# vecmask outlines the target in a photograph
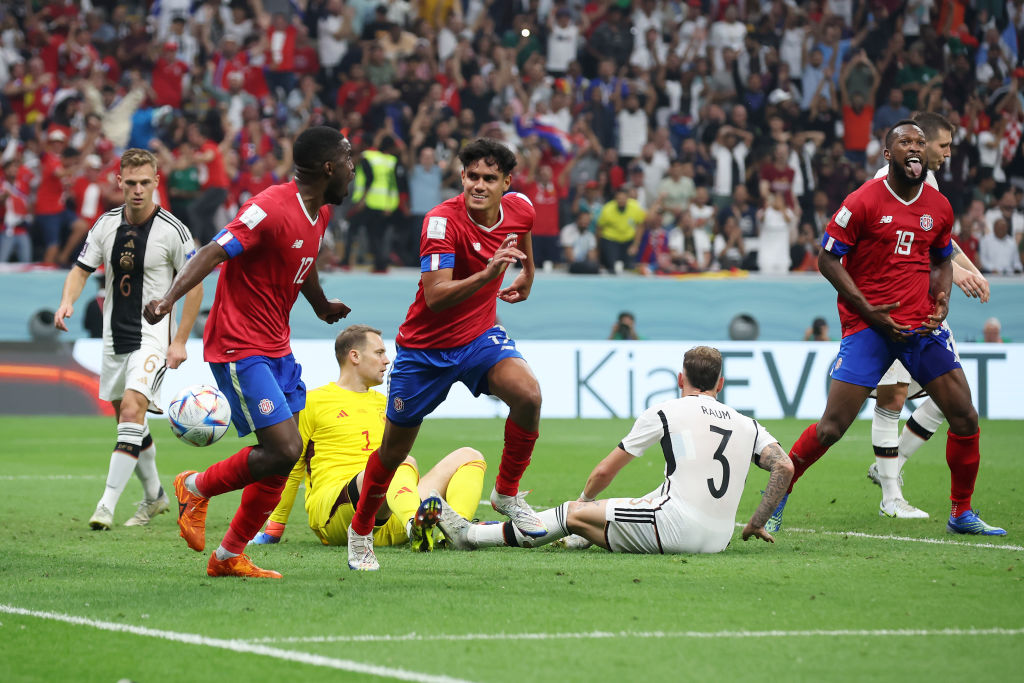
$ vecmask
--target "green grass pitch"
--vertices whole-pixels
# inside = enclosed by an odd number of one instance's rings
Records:
[[[595,548],[577,553],[556,548],[415,554],[404,548],[379,549],[382,572],[367,574],[347,571],[343,549],[320,547],[298,506],[282,544],[250,550],[257,564],[283,572],[284,581],[212,579],[204,574],[207,555],[190,552],[178,536],[173,510],[145,528],[123,528],[141,494],[137,480],[129,483],[110,532],[89,531],[87,521],[102,490],[114,431],[110,418],[0,418],[0,681],[374,681],[387,680],[509,682],[549,681],[668,680],[1013,680],[1024,665],[1024,556],[1022,422],[982,423],[982,464],[974,502],[985,520],[1008,529],[1003,538],[953,537],[945,532],[949,488],[942,431],[921,450],[905,469],[907,497],[933,516],[928,520],[891,520],[878,517],[879,490],[864,477],[871,457],[869,422],[859,421],[797,487],[775,545],[735,538],[727,551],[713,556],[619,556]],[[523,483],[534,505],[547,507],[577,496],[592,466],[630,429],[626,420],[544,421],[534,460]],[[424,467],[459,445],[473,445],[489,459],[484,498],[494,482],[503,424],[496,420],[427,420],[413,453]],[[241,447],[233,436],[203,450],[177,442],[161,422],[153,423],[165,489],[180,469],[201,469]],[[654,489],[662,479],[663,459],[657,447],[625,469],[606,495],[640,496]],[[216,547],[237,505],[238,493],[212,500],[208,522],[208,552]],[[749,518],[768,473],[752,467],[738,519]],[[788,420],[765,423],[787,449],[807,422]],[[491,509],[480,507],[480,518],[496,519]]]

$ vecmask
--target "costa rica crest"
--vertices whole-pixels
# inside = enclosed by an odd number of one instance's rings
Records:
[[[931,230],[933,226],[933,217],[929,214],[925,214],[920,217],[920,228],[925,231]]]

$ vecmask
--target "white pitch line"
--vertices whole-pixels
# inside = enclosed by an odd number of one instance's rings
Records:
[[[92,474],[86,474],[76,475],[67,474],[63,475],[6,475],[0,476],[0,481],[12,481],[43,480],[52,481],[59,480],[91,480],[104,478],[104,475]]]
[[[1002,635],[1015,636],[1024,635],[1024,628],[947,629],[849,629],[827,630],[771,630],[757,631],[735,630],[711,631],[608,631],[529,633],[425,634],[412,633],[401,635],[375,635],[361,634],[351,635],[267,638],[254,639],[246,642],[259,643],[331,643],[469,641],[538,640],[580,640],[630,638],[653,639],[686,639],[812,637],[882,637],[895,636],[912,637],[935,636],[981,636]]]
[[[850,531],[833,531],[797,528],[784,527],[779,533],[783,534],[789,532],[838,536],[850,536],[860,538],[880,540],[889,540],[930,544],[949,545],[978,548],[998,549],[1016,551],[1024,551],[1024,546],[988,543],[974,543],[963,541],[947,539],[910,537],[891,535],[881,535]],[[737,523],[737,527],[744,526]]]
[[[464,680],[442,675],[435,675],[335,658],[271,647],[244,640],[231,640],[207,637],[202,635],[154,629],[125,624],[95,620],[89,618],[44,611],[30,610],[0,603],[0,613],[33,617],[100,629],[107,631],[120,632],[172,641],[270,657],[310,665],[400,680],[427,683],[470,683]]]

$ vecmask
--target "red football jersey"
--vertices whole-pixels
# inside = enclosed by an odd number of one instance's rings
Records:
[[[530,200],[521,193],[511,192],[501,198],[499,219],[493,227],[480,226],[469,217],[462,194],[438,205],[425,216],[421,236],[421,272],[452,268],[454,280],[464,279],[485,268],[488,261],[509,234],[522,234],[530,232],[534,224],[535,212]],[[418,285],[416,296],[398,333],[396,343],[402,347],[443,349],[463,346],[479,336],[495,324],[497,295],[504,278],[497,277],[486,284],[465,301],[442,311],[430,311],[425,302],[422,281]]]
[[[293,181],[269,188],[247,201],[217,239],[231,257],[223,266],[218,282],[214,301],[204,333],[204,359],[209,362],[229,362],[256,355],[280,358],[291,352],[289,316],[305,279],[314,265],[331,213],[330,205],[322,206],[315,218],[308,215]]]
[[[869,181],[849,195],[827,226],[822,246],[835,255],[844,256],[845,268],[866,299],[873,305],[901,302],[889,315],[898,323],[918,328],[934,308],[934,300],[929,294],[931,254],[943,257],[951,253],[951,230],[954,219],[949,201],[937,190],[923,183],[916,198],[908,204],[894,194],[883,177]],[[841,295],[838,306],[844,337],[869,326]]]

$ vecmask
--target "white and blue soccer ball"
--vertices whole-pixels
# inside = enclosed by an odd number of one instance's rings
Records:
[[[180,391],[169,404],[167,415],[172,432],[181,440],[195,446],[207,446],[219,440],[227,431],[231,421],[231,407],[225,395],[215,387],[207,385],[192,385]]]

